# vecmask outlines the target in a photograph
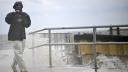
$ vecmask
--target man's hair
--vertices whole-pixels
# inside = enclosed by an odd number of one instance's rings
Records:
[[[17,6],[21,6],[22,9],[23,7],[23,5],[21,1],[17,1],[17,3],[16,1],[13,7],[15,10]]]

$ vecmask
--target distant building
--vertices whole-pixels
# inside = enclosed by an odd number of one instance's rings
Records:
[[[123,29],[119,30],[115,29],[111,31],[107,30],[102,32],[98,32],[96,36],[96,41],[99,42],[128,42],[128,33],[125,32],[128,32],[128,31],[127,29]],[[107,45],[96,45],[96,52],[99,53],[109,56],[112,56],[125,57],[128,59],[128,44],[122,45],[111,44]],[[91,62],[93,59],[93,50],[92,45],[76,45],[75,48],[76,46],[76,50],[78,54],[79,55],[80,55],[82,59],[82,62],[83,64]],[[84,33],[82,34],[78,33],[80,34],[75,34],[74,37],[74,41],[76,42],[85,43],[92,42],[93,40],[93,34],[91,33]],[[124,30],[124,34],[123,32]],[[114,35],[113,33],[114,31]]]

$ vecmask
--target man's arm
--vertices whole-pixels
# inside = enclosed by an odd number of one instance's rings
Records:
[[[5,20],[8,24],[12,24],[12,13],[8,13],[6,17],[5,16]]]
[[[31,20],[29,15],[27,14],[25,14],[24,26],[27,28],[31,25]]]

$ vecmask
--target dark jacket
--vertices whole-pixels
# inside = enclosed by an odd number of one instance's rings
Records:
[[[31,25],[31,21],[30,18],[28,14],[24,12],[19,13],[13,12],[9,13],[8,13],[5,19],[5,20],[9,25],[10,23],[10,28],[8,34],[8,40],[14,41],[17,40],[23,41],[21,40],[26,39],[25,28],[27,28]]]

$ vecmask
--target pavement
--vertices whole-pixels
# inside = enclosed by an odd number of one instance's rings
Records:
[[[28,70],[30,72],[82,72],[86,71],[87,72],[86,69],[88,68],[83,67],[73,67],[69,65],[65,65],[61,66],[63,65],[58,65],[58,66],[55,64],[60,64],[58,63],[53,63],[54,65],[53,67],[49,67],[48,58],[41,56],[44,60],[42,60],[44,61],[38,60],[42,58],[38,57],[35,58],[39,58],[38,59],[34,59],[34,56],[31,56],[34,54],[30,53],[33,51],[28,49],[27,50],[24,55],[24,59]],[[11,49],[7,49],[9,50],[0,50],[0,72],[12,72],[11,66],[14,54],[13,55],[13,50]],[[89,69],[88,70],[88,72],[93,72],[91,71],[89,71]],[[17,67],[18,71],[19,71],[19,70]],[[34,55],[36,56],[36,54]],[[93,69],[90,69],[91,70]]]
[[[59,58],[53,58],[53,67],[50,68],[49,66],[48,59],[48,55],[47,50],[49,49],[43,50],[43,51],[39,49],[40,50],[35,50],[35,52],[32,51],[34,50],[26,49],[26,51],[24,53],[24,58],[27,68],[29,72],[94,72],[96,71],[88,66],[76,66],[66,65],[60,61],[56,59],[60,59]],[[14,54],[13,55],[13,50],[11,49],[7,49],[9,50],[0,50],[0,72],[12,72],[11,66]],[[110,69],[99,69],[98,72],[128,72],[128,70],[111,69]],[[40,52],[42,53],[40,56]],[[54,57],[54,55],[52,56]],[[18,71],[19,72],[19,68]],[[33,54],[34,53],[36,54]]]

